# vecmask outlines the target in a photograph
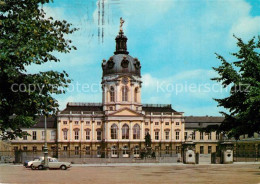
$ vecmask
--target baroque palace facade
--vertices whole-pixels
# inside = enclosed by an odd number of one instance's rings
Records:
[[[140,157],[140,151],[145,148],[145,134],[150,133],[152,144],[152,150],[161,155],[174,154],[181,153],[181,149],[184,150],[186,144],[192,144],[194,147],[194,152],[201,154],[209,154],[218,152],[220,143],[223,140],[222,135],[215,132],[207,133],[199,132],[198,129],[210,125],[220,124],[225,118],[219,117],[203,116],[199,117],[193,116],[184,117],[184,113],[176,111],[168,104],[163,105],[159,104],[141,104],[141,97],[142,82],[141,77],[141,64],[139,60],[129,55],[127,48],[127,38],[124,34],[121,28],[116,39],[116,50],[113,55],[107,60],[103,60],[101,66],[103,71],[102,80],[102,103],[81,103],[69,102],[64,110],[60,111],[56,117],[47,117],[47,132],[48,148],[54,155],[59,156],[68,152],[70,156],[82,154],[100,157],[105,151],[106,157]],[[32,135],[11,141],[12,150],[35,151],[42,151],[45,136],[44,129],[44,117],[40,117],[34,127],[22,129]],[[259,140],[251,150],[258,150],[257,154],[260,153]],[[0,142],[0,152],[7,145]],[[257,139],[260,136],[256,135]]]

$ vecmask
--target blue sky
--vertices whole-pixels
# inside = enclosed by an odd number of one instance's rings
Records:
[[[142,65],[142,103],[172,104],[173,108],[188,115],[218,115],[222,109],[217,107],[217,103],[211,98],[222,98],[228,95],[221,87],[209,79],[217,75],[211,68],[220,64],[214,53],[220,54],[230,61],[235,60],[228,54],[237,50],[236,42],[232,35],[234,34],[242,39],[247,40],[260,34],[260,0],[189,0],[115,0],[104,0],[104,20],[100,19],[100,25],[98,25],[98,0],[54,0],[54,3],[46,4],[44,8],[48,16],[52,16],[57,19],[65,19],[81,30],[69,36],[78,49],[68,54],[57,54],[61,61],[60,63],[50,63],[40,66],[32,66],[28,68],[31,73],[41,70],[65,70],[70,76],[74,90],[72,88],[64,95],[55,96],[63,109],[67,102],[102,102],[100,85],[102,74],[101,63],[103,58],[107,59],[112,56],[115,49],[115,38],[119,29],[119,20],[121,16],[125,21],[123,28],[128,40],[128,50],[133,57],[138,57]],[[93,90],[82,89],[82,85],[89,85]],[[98,29],[101,34],[103,29],[104,37],[98,36]],[[101,13],[102,15],[102,0],[100,0]],[[77,84],[79,90],[75,90]]]

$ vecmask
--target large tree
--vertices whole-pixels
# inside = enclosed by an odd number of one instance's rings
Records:
[[[218,131],[224,132],[229,137],[234,137],[238,140],[240,135],[248,134],[249,136],[253,136],[254,132],[256,133],[260,133],[260,49],[260,37],[257,39],[254,38],[246,43],[242,41],[242,39],[235,37],[237,40],[237,45],[239,49],[237,53],[231,53],[236,59],[237,61],[229,62],[221,56],[217,54],[217,58],[223,63],[218,67],[212,68],[217,72],[219,76],[211,80],[213,80],[221,83],[224,88],[230,88],[230,93],[228,97],[221,99],[214,99],[218,102],[218,106],[224,107],[228,112],[221,112],[225,117],[224,122],[218,127]]]
[[[64,36],[73,33],[76,29],[64,20],[55,20],[51,17],[47,17],[42,7],[45,3],[49,3],[49,0],[0,0],[0,132],[4,138],[13,139],[17,136],[22,136],[24,132],[20,131],[22,127],[31,127],[35,122],[35,118],[40,114],[54,114],[58,109],[58,102],[51,95],[56,94],[65,93],[64,87],[67,87],[69,82],[68,75],[65,71],[59,72],[50,70],[45,72],[29,73],[26,68],[28,65],[35,64],[40,65],[49,61],[58,63],[59,59],[55,57],[54,52],[68,53],[72,49],[77,49],[69,44],[72,42]]]

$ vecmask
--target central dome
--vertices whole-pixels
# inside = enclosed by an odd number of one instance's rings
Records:
[[[123,31],[120,31],[118,36],[116,38],[116,51],[113,53],[116,55],[111,56],[106,62],[105,58],[102,63],[103,75],[104,76],[114,74],[132,74],[136,75],[140,77],[141,75],[141,71],[140,73],[141,66],[140,61],[136,58],[131,57],[133,56],[128,55],[127,46],[126,41],[127,43],[127,38],[124,34]]]

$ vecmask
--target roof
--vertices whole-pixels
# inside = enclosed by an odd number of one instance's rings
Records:
[[[185,118],[184,116],[185,124],[185,128],[187,129],[191,128],[189,129],[198,128],[204,128],[208,126],[209,125],[219,125],[224,121],[224,117],[220,116],[186,116]]]
[[[61,114],[70,114],[70,111],[75,111],[73,112],[80,111],[78,112],[83,111],[103,111],[103,107],[101,103],[75,103],[69,102],[64,110],[61,111]]]
[[[47,128],[57,128],[57,117],[55,116],[51,116],[46,118],[47,124]],[[41,116],[34,121],[38,122],[33,126],[30,128],[45,128],[45,117],[43,116]]]
[[[176,111],[173,109],[172,110],[171,104],[143,104],[143,105],[142,109],[147,112],[178,112]]]
[[[204,123],[202,122],[207,123],[220,123],[224,121],[224,117],[220,116],[186,116],[185,118],[185,122],[188,123],[199,123],[197,122]]]

